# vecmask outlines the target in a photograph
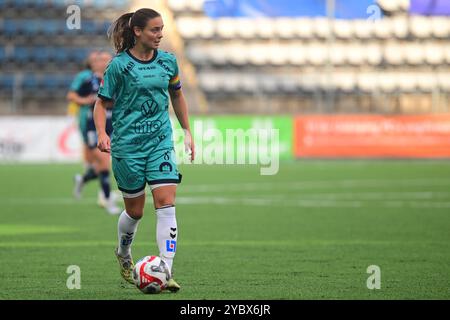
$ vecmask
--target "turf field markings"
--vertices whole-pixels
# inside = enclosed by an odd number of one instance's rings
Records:
[[[177,197],[177,204],[195,205],[200,204],[210,205],[212,204],[221,205],[277,206],[310,207],[317,207],[340,208],[344,207],[357,208],[367,206],[404,207],[431,208],[446,208],[450,207],[450,198],[450,192],[421,191],[416,192],[364,192],[316,193],[298,194],[294,197],[281,194],[276,194],[257,196],[253,195],[247,196],[185,196],[181,195]],[[69,197],[67,198],[29,198],[21,197],[19,198],[8,198],[0,199],[3,203],[14,205],[36,205],[48,206],[79,205],[95,207],[96,198],[85,198],[80,201]]]
[[[400,187],[422,187],[445,186],[450,186],[450,179],[407,179],[399,180],[381,179],[371,180],[360,179],[356,180],[334,180],[285,182],[259,182],[232,184],[213,184],[191,185],[180,185],[180,191],[185,193],[192,192],[204,192],[208,193],[213,192],[236,191],[240,192],[245,191],[260,191],[267,190],[271,191],[285,188],[290,189],[303,189],[328,188],[339,187],[346,188],[346,187],[350,188],[354,187],[358,188],[363,187],[378,187],[385,188],[389,186]]]
[[[27,225],[5,224],[0,224],[0,236],[20,235],[29,234],[43,234],[66,233],[72,233],[80,231],[76,228],[61,226],[53,226],[31,225]]]
[[[203,246],[228,246],[251,247],[273,247],[278,248],[287,246],[292,247],[325,246],[341,246],[354,245],[358,246],[369,245],[380,245],[384,246],[403,245],[418,246],[433,245],[433,246],[442,244],[447,245],[447,242],[425,241],[403,241],[381,240],[354,239],[350,240],[343,240],[333,239],[327,240],[317,239],[308,239],[302,240],[280,240],[276,241],[254,240],[230,240],[208,241],[195,241],[187,240],[183,241],[183,246],[190,247]],[[113,247],[118,244],[114,241],[66,241],[62,242],[26,241],[11,241],[0,243],[0,248],[46,248],[50,247],[55,248],[86,247]],[[133,247],[147,248],[149,243],[141,242],[134,242]]]
[[[179,197],[177,199],[177,204],[190,205],[209,205],[213,204],[220,205],[238,205],[261,206],[286,207],[302,207],[325,208],[350,208],[373,207],[400,207],[440,209],[450,208],[450,201],[444,202],[428,201],[430,202],[420,201],[403,200],[397,201],[382,201],[375,203],[370,200],[361,200],[357,201],[343,200],[339,201],[337,200],[303,199],[299,200],[283,198],[274,199],[266,198],[251,198],[201,197]]]

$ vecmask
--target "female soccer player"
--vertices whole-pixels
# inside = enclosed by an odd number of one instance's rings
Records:
[[[122,15],[111,27],[113,40],[117,53],[107,68],[99,92],[94,111],[94,117],[98,135],[98,148],[104,152],[111,152],[113,172],[124,199],[125,209],[119,217],[118,226],[118,246],[115,251],[120,266],[121,276],[131,284],[133,264],[130,247],[136,232],[139,221],[142,217],[145,201],[145,189],[147,182],[150,186],[157,219],[156,238],[161,257],[167,264],[171,270],[177,246],[178,229],[175,212],[175,197],[177,184],[181,182],[181,176],[177,168],[172,137],[172,131],[169,116],[169,95],[176,115],[181,126],[185,132],[185,145],[190,153],[191,162],[194,160],[194,146],[190,132],[187,107],[179,79],[177,62],[174,55],[158,49],[162,37],[163,21],[159,13],[151,9],[141,9],[135,12]],[[105,131],[106,109],[112,106],[113,118],[113,132],[111,141]],[[167,289],[173,292],[179,291],[180,287],[173,278],[168,281]]]
[[[85,164],[85,172],[83,175],[77,174],[75,177],[74,197],[80,198],[82,189],[84,184],[97,178],[98,176],[94,166],[93,152],[88,147],[87,124],[87,115],[92,104],[95,104],[96,96],[92,89],[94,76],[93,67],[96,63],[99,52],[97,51],[92,51],[89,55],[86,62],[86,68],[77,74],[72,82],[66,99],[79,105],[78,116],[78,125],[83,143],[83,156]]]
[[[93,109],[97,92],[105,69],[112,57],[108,52],[97,52],[90,53],[89,60],[90,70],[82,73],[82,76],[76,77],[73,88],[78,87],[76,91],[72,89],[68,94],[68,98],[76,102],[85,104],[80,106],[79,125],[83,138],[85,158],[88,164],[86,172],[83,176],[79,175],[75,175],[75,184],[74,193],[75,197],[80,198],[83,186],[89,181],[98,178],[100,183],[101,189],[99,193],[99,204],[105,208],[108,213],[113,214],[119,214],[121,210],[115,205],[115,200],[111,195],[110,181],[109,177],[110,167],[110,159],[109,155],[101,152],[97,149],[97,136],[93,118]],[[107,133],[110,135],[112,131],[111,116],[107,116]]]

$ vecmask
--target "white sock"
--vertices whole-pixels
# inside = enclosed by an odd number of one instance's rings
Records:
[[[134,219],[127,214],[125,210],[121,214],[118,221],[118,238],[119,242],[118,249],[118,254],[123,257],[129,255],[131,251],[131,244],[133,240],[138,226],[139,220]]]
[[[165,261],[168,265],[171,271],[176,249],[178,232],[175,211],[175,206],[169,206],[157,209],[156,208],[157,221],[156,232],[157,242],[160,253],[161,259]]]

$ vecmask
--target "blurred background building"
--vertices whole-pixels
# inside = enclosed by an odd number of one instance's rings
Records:
[[[260,114],[335,113],[428,114],[449,111],[450,75],[450,2],[446,0],[241,0],[162,0],[156,1],[92,0],[65,1],[61,0],[0,0],[0,114],[65,114],[66,108],[65,95],[74,76],[83,66],[87,53],[94,49],[113,50],[105,34],[111,22],[123,13],[142,7],[153,7],[161,12],[165,20],[165,49],[176,53],[181,67],[184,86],[193,114],[256,113]],[[67,7],[73,4],[80,6],[81,28],[71,30],[66,27]]]

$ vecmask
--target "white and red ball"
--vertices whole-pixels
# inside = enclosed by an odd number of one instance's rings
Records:
[[[133,272],[133,278],[134,282],[138,289],[144,293],[152,294],[159,293],[166,287],[167,283],[170,278],[170,270],[168,266],[160,257],[156,256],[146,256],[138,261],[135,265]]]

